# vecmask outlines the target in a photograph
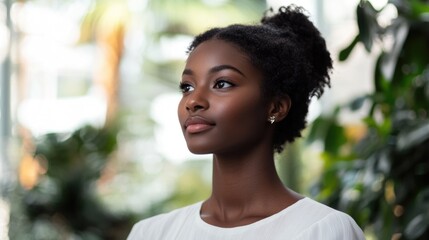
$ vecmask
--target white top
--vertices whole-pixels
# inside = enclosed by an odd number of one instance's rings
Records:
[[[247,225],[229,228],[224,228],[211,225],[203,221],[200,216],[201,202],[163,214],[143,220],[135,224],[128,238],[128,240],[199,240],[260,240],[264,239],[275,240],[316,240],[320,239],[327,240],[361,240],[365,239],[361,229],[357,225],[353,219],[348,215],[317,202],[309,198],[303,198],[294,204],[273,215],[253,223]]]

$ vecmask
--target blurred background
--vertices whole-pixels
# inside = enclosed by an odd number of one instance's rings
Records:
[[[0,134],[0,239],[125,239],[133,224],[141,219],[202,200],[209,196],[211,184],[211,156],[189,154],[176,117],[176,108],[181,95],[178,85],[186,57],[186,50],[193,36],[211,27],[240,23],[257,23],[266,9],[294,3],[307,9],[308,14],[325,38],[334,60],[332,86],[321,99],[312,102],[308,118],[309,126],[302,139],[287,147],[285,152],[277,156],[277,167],[285,184],[293,189],[350,214],[365,231],[368,239],[429,239],[429,66],[429,0],[319,1],[315,0],[62,0],[0,0]]]

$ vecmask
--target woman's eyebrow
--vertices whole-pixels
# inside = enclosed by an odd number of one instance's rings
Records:
[[[240,70],[233,66],[229,65],[218,65],[220,66],[216,66],[210,69],[209,72],[212,73],[218,72],[223,70],[228,69],[236,72],[245,77],[244,72],[243,74]]]
[[[219,65],[214,67],[209,70],[209,73],[214,73],[227,69],[234,71],[245,77],[245,74],[235,67],[230,65]],[[194,72],[190,69],[184,69],[182,76],[185,75],[194,75]]]
[[[182,72],[182,76],[185,75],[194,75],[193,71],[190,69],[184,69],[183,74]]]

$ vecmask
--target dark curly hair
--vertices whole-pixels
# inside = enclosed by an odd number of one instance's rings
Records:
[[[248,55],[253,65],[263,73],[264,79],[262,86],[263,95],[265,99],[272,99],[287,96],[291,99],[292,105],[286,118],[276,124],[273,142],[275,151],[282,152],[285,142],[293,142],[296,138],[301,136],[301,131],[306,127],[306,117],[310,101],[313,96],[319,97],[323,94],[325,86],[330,86],[330,78],[329,74],[332,67],[332,60],[326,46],[324,39],[305,13],[303,8],[292,5],[287,7],[281,7],[277,13],[273,13],[273,9],[267,10],[259,25],[246,25],[236,24],[221,28],[213,28],[197,36],[188,48],[188,52],[191,52],[201,43],[211,39],[219,39],[233,44]]]

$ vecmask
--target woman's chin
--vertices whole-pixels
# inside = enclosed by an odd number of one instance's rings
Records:
[[[199,155],[210,154],[213,152],[208,149],[204,147],[200,146],[189,146],[188,144],[188,149],[191,153]]]

